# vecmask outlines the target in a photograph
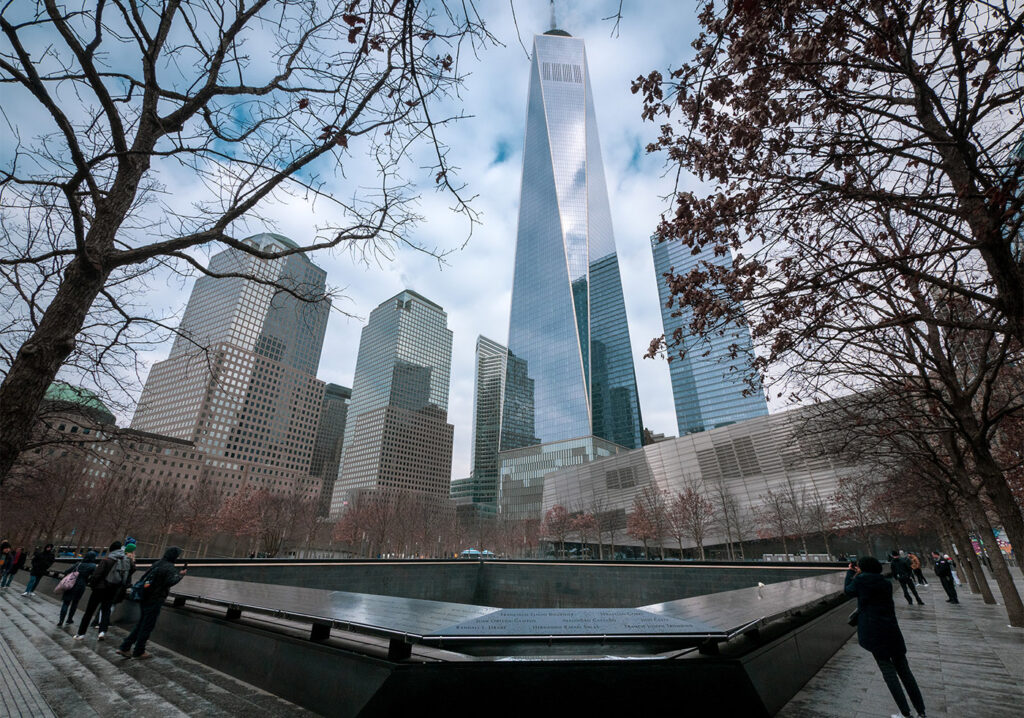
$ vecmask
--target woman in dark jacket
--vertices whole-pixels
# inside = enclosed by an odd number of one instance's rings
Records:
[[[857,598],[857,623],[859,644],[873,655],[882,673],[884,679],[904,718],[912,715],[901,682],[920,718],[925,716],[924,701],[906,658],[906,646],[896,618],[892,595],[893,589],[891,582],[882,576],[882,565],[877,559],[867,556],[859,559],[857,566],[851,564],[845,580],[845,593]]]
[[[47,544],[42,551],[35,551],[32,557],[32,565],[30,569],[30,577],[25,592],[21,595],[28,596],[33,596],[36,587],[40,579],[47,574],[50,567],[55,562],[55,557],[52,544]]]
[[[97,566],[97,552],[89,550],[81,561],[64,572],[63,577],[74,571],[78,571],[78,576],[74,586],[64,592],[57,626],[72,625],[77,606],[85,591],[89,578]]]

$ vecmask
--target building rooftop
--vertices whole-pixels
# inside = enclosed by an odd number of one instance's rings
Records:
[[[53,404],[53,409],[62,410],[77,408],[95,413],[100,423],[116,424],[116,420],[113,414],[94,392],[84,388],[75,386],[64,382],[57,381],[52,383],[47,389],[44,396],[44,401]]]

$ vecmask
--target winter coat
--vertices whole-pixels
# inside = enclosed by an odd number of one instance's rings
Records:
[[[847,574],[845,584],[845,591],[848,595],[857,597],[858,619],[858,642],[865,649],[875,655],[888,657],[906,654],[906,646],[895,615],[892,583],[880,574],[864,573],[858,574],[851,569]]]
[[[36,577],[41,577],[45,575],[55,560],[55,555],[51,549],[46,551],[35,551],[32,557],[32,565],[30,571],[30,575]]]
[[[95,552],[90,551],[86,555],[78,564],[73,565],[61,575],[65,576],[74,571],[78,571],[78,577],[74,586],[64,593],[65,598],[76,595],[81,596],[84,592],[90,577],[97,567],[96,556]]]
[[[952,573],[953,565],[952,561],[944,558],[940,558],[934,561],[934,571],[937,577],[952,577]]]
[[[141,605],[151,605],[164,602],[168,596],[171,588],[181,580],[182,576],[174,563],[181,554],[181,548],[171,547],[166,550],[163,558],[155,562],[144,577],[145,583],[142,594]]]
[[[14,569],[14,563],[15,563],[13,550],[0,555],[0,573],[6,574],[7,573],[12,573],[17,569]]]
[[[919,558],[916,554],[910,553],[908,556],[910,563],[911,569],[915,571],[921,568],[921,562]]]
[[[904,557],[895,557],[891,559],[890,565],[892,576],[898,580],[911,580],[913,575],[910,561]]]

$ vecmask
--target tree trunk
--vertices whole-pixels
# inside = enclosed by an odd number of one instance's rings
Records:
[[[993,575],[1000,590],[1007,613],[1010,625],[1016,627],[1024,627],[1024,604],[1016,587],[1011,573],[1005,561],[1001,551],[997,551],[990,555],[991,566]],[[982,530],[986,529],[991,532],[991,527],[986,518],[980,526]]]
[[[828,532],[823,530],[821,533],[824,542],[825,552],[828,557],[831,558],[831,553],[829,541],[828,536]]]
[[[61,367],[74,348],[77,335],[84,323],[88,312],[105,283],[108,273],[90,264],[81,255],[68,264],[58,289],[34,332],[19,349],[0,387],[0,486],[6,479],[10,470],[28,441],[35,426],[35,418],[46,391]]]
[[[971,443],[972,452],[977,463],[977,470],[982,482],[985,494],[991,502],[1012,546],[1024,546],[1024,518],[1002,470],[992,456],[989,444],[982,439]],[[1024,562],[1018,562],[1018,569],[1024,574]],[[990,524],[986,522],[980,525],[989,527],[988,537],[992,535]]]
[[[972,591],[981,594],[985,603],[992,605],[997,603],[989,585],[979,558],[974,554],[968,531],[962,519],[958,515],[953,528],[960,528],[957,533],[961,541],[966,541],[966,545],[971,548],[968,552],[970,576],[973,575],[974,580],[971,584]]]

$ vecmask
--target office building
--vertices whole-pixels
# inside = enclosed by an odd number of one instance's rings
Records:
[[[318,499],[321,483],[309,473],[325,384],[316,377],[331,302],[325,297],[326,273],[301,253],[267,261],[231,247],[211,257],[210,273],[240,275],[221,278],[205,275],[196,280],[168,359],[153,364],[131,424],[131,428],[191,442],[205,458],[205,470],[217,489],[229,496],[248,488]],[[243,241],[264,252],[278,252],[298,246],[277,234],[258,234]]]
[[[498,454],[500,445],[501,419],[508,353],[507,347],[480,335],[476,342],[475,383],[473,414],[474,427],[472,441],[470,492],[473,503],[487,505],[493,508],[496,502],[499,470]]]
[[[669,364],[679,436],[703,431],[768,414],[767,402],[759,384],[752,388],[746,380],[753,354],[751,338],[748,327],[732,325],[706,337],[695,337],[689,332],[693,316],[691,308],[671,303],[670,290],[664,274],[684,275],[706,264],[725,266],[731,264],[731,256],[718,256],[706,250],[694,255],[692,248],[678,242],[659,242],[652,237],[652,247],[664,329],[670,358]],[[671,344],[678,332],[679,346]]]
[[[337,517],[360,492],[412,492],[447,499],[450,489],[453,427],[447,421],[451,358],[452,333],[447,327],[447,315],[440,306],[411,290],[405,290],[381,304],[371,312],[368,323],[362,330],[343,444],[340,473],[334,488],[330,514]]]
[[[642,444],[642,423],[619,270],[584,41],[555,28],[534,38],[528,99],[523,168],[509,334],[509,346],[501,438],[501,479],[533,496],[543,480],[532,469],[524,476],[517,467],[550,463],[548,455],[568,452],[574,461],[589,460],[606,451],[608,444],[634,449]],[[512,494],[503,488],[502,502]]]
[[[331,383],[325,385],[324,394],[310,466],[310,475],[321,480],[320,505],[320,512],[324,515],[328,514],[334,485],[339,471],[344,433],[351,394],[351,389]]]

